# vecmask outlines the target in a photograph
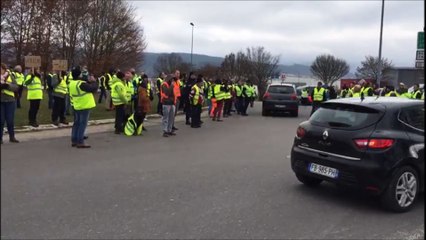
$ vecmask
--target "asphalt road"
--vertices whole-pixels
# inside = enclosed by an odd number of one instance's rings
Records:
[[[220,123],[204,119],[205,123],[201,129],[192,129],[180,122],[175,125],[179,128],[177,137],[162,138],[159,125],[149,126],[149,131],[138,137],[117,136],[111,132],[90,134],[89,142],[93,149],[76,149],[70,147],[69,137],[25,141],[19,144],[6,144],[1,147],[1,239],[48,238],[79,239],[97,238],[108,239],[153,238],[267,239],[424,239],[424,196],[422,195],[412,211],[402,214],[389,213],[383,210],[375,199],[352,191],[343,191],[331,184],[324,183],[316,189],[307,188],[297,181],[290,167],[289,153],[298,123],[308,118],[310,107],[302,107],[298,118],[286,116],[272,117],[261,117],[259,105],[254,107],[248,117],[233,116]]]

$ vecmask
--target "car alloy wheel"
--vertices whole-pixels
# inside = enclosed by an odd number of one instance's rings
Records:
[[[417,197],[418,191],[418,186],[419,182],[416,170],[409,166],[404,166],[394,171],[388,186],[381,196],[381,200],[384,207],[390,210],[397,212],[405,212],[412,208]]]
[[[409,172],[404,172],[399,178],[397,182],[396,187],[395,196],[398,202],[398,204],[402,207],[406,207],[412,204],[415,198],[417,191],[417,182],[416,178],[413,173]]]

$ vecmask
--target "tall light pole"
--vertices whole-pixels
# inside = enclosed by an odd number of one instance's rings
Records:
[[[384,0],[382,0],[381,18],[380,33],[379,47],[378,66],[378,73],[377,82],[377,86],[380,87],[380,83],[382,75],[382,56],[381,58],[382,52],[382,43],[383,27],[384,9]]]
[[[190,25],[192,26],[192,30],[191,45],[191,70],[192,72],[193,64],[193,35],[194,29],[194,25],[191,21]]]

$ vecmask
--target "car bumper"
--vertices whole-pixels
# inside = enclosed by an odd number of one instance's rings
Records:
[[[291,153],[291,165],[292,169],[295,173],[317,178],[319,179],[365,190],[373,194],[380,194],[385,188],[388,185],[390,173],[393,169],[389,166],[387,166],[380,163],[381,161],[377,161],[372,158],[367,159],[350,160],[342,156],[322,156],[315,152],[304,149],[298,146],[293,146]],[[313,163],[337,169],[338,171],[338,176],[334,178],[313,173],[309,171],[309,163]]]
[[[298,111],[298,107],[299,105],[297,100],[291,101],[284,101],[280,100],[272,101],[274,100],[271,100],[267,101],[263,101],[262,108],[267,111],[272,111],[291,112]]]

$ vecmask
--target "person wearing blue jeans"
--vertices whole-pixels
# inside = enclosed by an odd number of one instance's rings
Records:
[[[72,74],[73,80],[70,81],[69,86],[69,95],[71,96],[73,108],[74,117],[74,121],[71,134],[71,143],[72,147],[83,148],[90,148],[91,146],[84,143],[85,136],[84,135],[88,122],[90,113],[90,109],[96,107],[96,103],[93,94],[97,91],[98,87],[96,80],[92,74],[87,80],[88,81],[81,80],[81,71],[79,67],[77,67],[72,70]]]
[[[0,132],[0,136],[1,144],[3,144],[3,131],[5,122],[6,122],[8,131],[9,137],[10,142],[15,143],[20,142],[15,138],[14,131],[14,117],[16,105],[15,98],[15,92],[19,91],[15,79],[10,76],[7,70],[7,66],[5,64],[1,64],[1,86],[0,84],[1,94],[0,98],[1,100],[1,106],[0,111],[1,109],[0,120],[1,125]]]
[[[71,139],[72,143],[76,144],[77,147],[84,145],[84,134],[88,123],[90,112],[89,108],[86,110],[75,110],[73,111],[74,115],[74,122],[72,128],[72,134]]]

